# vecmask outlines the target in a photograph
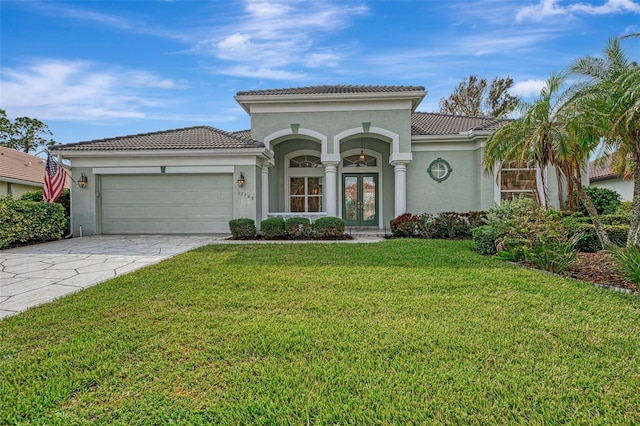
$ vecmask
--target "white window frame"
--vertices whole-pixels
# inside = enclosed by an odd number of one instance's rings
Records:
[[[542,185],[542,175],[545,171],[540,169],[539,167],[527,168],[504,168],[500,163],[496,163],[496,167],[494,167],[494,182],[496,182],[494,193],[494,200],[497,205],[500,205],[502,200],[502,192],[508,192],[513,194],[520,193],[530,193],[534,195],[534,192],[537,188],[538,194],[538,199],[542,200],[544,197]],[[502,176],[501,171],[504,170],[508,171],[529,170],[535,170],[535,174],[536,184],[533,190],[524,190],[502,191]]]

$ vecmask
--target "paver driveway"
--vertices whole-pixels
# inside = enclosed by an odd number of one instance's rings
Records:
[[[0,318],[15,314],[29,308],[55,299],[125,273],[135,270],[200,246],[222,242],[227,235],[157,235],[129,236],[102,235],[69,239],[0,251]]]

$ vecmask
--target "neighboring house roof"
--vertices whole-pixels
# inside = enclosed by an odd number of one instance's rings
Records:
[[[476,130],[484,130],[489,131],[496,130],[510,122],[508,119],[499,119],[486,117],[450,115],[437,113],[413,112],[412,117],[412,135],[443,135],[456,134]]]
[[[46,160],[42,158],[5,147],[0,147],[0,180],[10,182],[18,183],[26,185],[33,184],[33,186],[42,186],[44,177]],[[65,183],[65,188],[69,188],[69,180],[68,177]]]
[[[231,133],[208,126],[193,127],[140,134],[60,145],[53,147],[54,151],[87,151],[152,150],[183,150],[239,148],[257,148],[264,147],[263,144],[250,138],[246,133],[241,132]]]
[[[293,88],[273,89],[246,91],[239,91],[236,96],[257,96],[264,95],[268,96],[277,95],[312,95],[335,94],[350,94],[373,93],[387,93],[402,92],[425,91],[424,86],[385,86],[375,85],[371,86],[363,85],[322,85],[318,86],[314,86]]]
[[[629,170],[625,170],[625,172],[622,176],[614,171],[613,161],[613,157],[609,156],[604,159],[600,159],[589,162],[589,177],[590,181],[594,182],[612,179],[632,180],[633,173]]]

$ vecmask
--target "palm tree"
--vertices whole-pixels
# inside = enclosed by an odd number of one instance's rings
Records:
[[[558,188],[562,188],[566,182],[571,197],[574,188],[593,219],[594,227],[603,247],[611,246],[610,240],[599,219],[595,208],[583,189],[582,180],[582,171],[591,152],[597,143],[590,133],[585,132],[579,102],[568,102],[573,99],[561,90],[566,80],[565,75],[553,73],[542,88],[538,99],[531,103],[519,103],[518,108],[521,116],[491,135],[486,144],[483,162],[484,171],[490,173],[497,164],[514,162],[522,166],[534,166],[542,170],[550,166],[554,167],[558,181]],[[539,204],[548,206],[548,195],[544,178],[545,173],[541,173],[541,186],[542,198],[538,197]],[[564,202],[560,189],[560,206]]]
[[[603,53],[603,57],[586,56],[573,62],[570,67],[570,72],[585,78],[577,87],[576,96],[586,113],[592,118],[594,128],[604,136],[607,152],[613,156],[614,162],[622,167],[629,159],[634,173],[634,190],[630,228],[627,240],[627,246],[638,245],[640,225],[640,171],[640,144],[640,68],[637,63],[629,61],[621,47],[619,39],[613,38],[608,41]]]
[[[540,92],[540,97],[532,103],[519,101],[516,108],[520,116],[491,135],[486,144],[483,162],[484,171],[488,173],[494,170],[496,164],[514,163],[521,167],[535,167],[542,169],[555,163],[555,147],[562,144],[566,136],[563,128],[557,120],[556,98],[564,81],[564,76],[557,74],[553,74]],[[548,206],[548,193],[544,173],[541,173],[541,187],[536,186],[534,193],[538,204]]]

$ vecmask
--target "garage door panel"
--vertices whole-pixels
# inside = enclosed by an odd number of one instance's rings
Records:
[[[233,188],[233,175],[110,175],[102,176],[102,233],[228,233],[228,221],[232,218],[233,208],[232,194]]]

